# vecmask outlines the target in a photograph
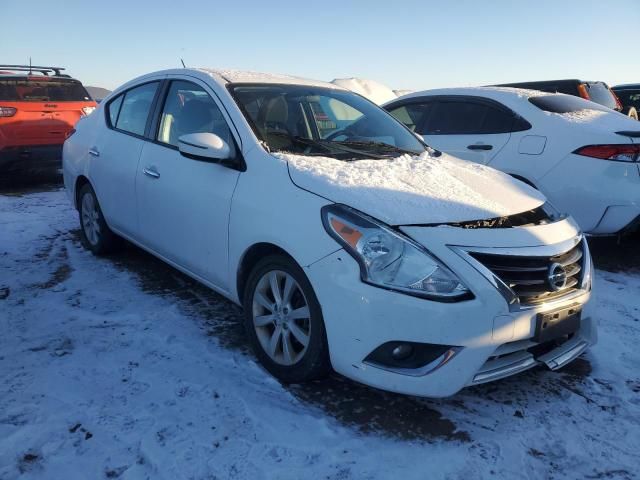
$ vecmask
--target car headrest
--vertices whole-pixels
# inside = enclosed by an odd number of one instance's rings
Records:
[[[289,115],[287,102],[284,97],[278,96],[268,101],[265,107],[264,118],[264,123],[279,123],[286,124],[288,120]]]
[[[181,132],[186,133],[197,133],[209,128],[210,128],[213,118],[211,102],[194,99],[186,102],[177,119],[177,124]]]

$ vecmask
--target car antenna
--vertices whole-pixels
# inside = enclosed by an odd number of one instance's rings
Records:
[[[29,57],[29,75],[30,75],[34,74],[32,72],[32,59],[33,58]]]
[[[180,60],[182,64],[183,68],[187,68],[183,59],[181,58]]]

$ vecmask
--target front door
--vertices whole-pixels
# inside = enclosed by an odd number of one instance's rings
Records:
[[[240,174],[237,170],[215,163],[187,158],[178,152],[178,137],[190,133],[208,132],[215,133],[228,143],[233,151],[238,151],[237,145],[218,104],[202,85],[183,80],[172,80],[169,85],[154,137],[155,141],[145,143],[139,163],[136,184],[139,212],[140,238],[142,243],[169,260],[208,281],[223,290],[228,290],[228,226],[232,196]]]

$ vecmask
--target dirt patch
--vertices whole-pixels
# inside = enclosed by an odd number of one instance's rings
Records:
[[[427,400],[382,391],[358,384],[340,376],[334,375],[328,379],[300,385],[292,385],[287,388],[294,396],[308,404],[316,406],[341,423],[355,428],[364,433],[384,434],[407,440],[416,440],[431,441],[440,439],[467,442],[471,439],[467,432],[459,430],[453,422],[446,418],[437,410],[429,405]]]
[[[640,272],[640,231],[636,233],[620,237],[590,237],[588,241],[593,260],[596,268],[614,272]]]
[[[29,451],[22,455],[18,461],[18,469],[21,474],[27,473],[37,469],[41,460],[41,455],[33,451]]]
[[[48,290],[60,284],[69,279],[74,269],[70,266],[68,252],[66,246],[62,246],[58,252],[53,258],[49,258],[54,247],[55,240],[61,236],[56,234],[56,236],[49,238],[49,244],[40,252],[35,256],[37,259],[42,260],[49,259],[49,263],[53,265],[57,265],[50,277],[46,282],[35,284],[34,287],[43,290]]]
[[[0,194],[7,196],[15,196],[20,197],[29,194],[56,190],[63,186],[63,179],[59,170],[55,169],[51,170],[45,170],[37,172],[15,172],[0,179]]]
[[[0,286],[0,300],[4,300],[8,298],[10,295],[11,291],[9,287],[4,286]]]

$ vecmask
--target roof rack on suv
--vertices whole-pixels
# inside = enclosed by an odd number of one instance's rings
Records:
[[[68,75],[62,74],[60,72],[66,69],[62,67],[46,66],[15,65],[0,65],[0,69],[5,69],[22,72],[28,72],[30,73],[34,71],[41,73],[46,76],[52,73],[56,76],[63,77],[68,77]]]

